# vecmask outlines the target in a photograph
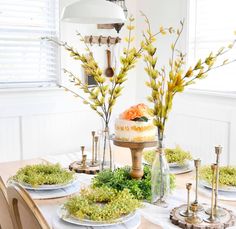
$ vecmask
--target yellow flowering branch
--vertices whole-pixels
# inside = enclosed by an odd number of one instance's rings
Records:
[[[47,38],[50,41],[54,42],[59,45],[65,48],[65,50],[69,52],[71,57],[76,60],[80,61],[87,74],[93,76],[95,81],[97,82],[97,86],[94,88],[89,88],[89,85],[82,82],[80,78],[72,73],[71,71],[65,70],[64,71],[68,76],[71,82],[82,91],[89,97],[87,98],[81,96],[80,93],[62,85],[62,87],[71,92],[77,97],[83,100],[84,103],[87,104],[100,115],[103,119],[107,128],[111,117],[113,108],[118,98],[121,94],[123,89],[123,85],[127,78],[128,71],[135,67],[136,62],[141,56],[143,50],[142,46],[138,51],[135,47],[131,47],[131,43],[133,42],[132,32],[135,27],[133,26],[134,18],[130,16],[129,21],[127,28],[129,32],[128,36],[126,39],[127,43],[127,47],[123,51],[123,55],[120,59],[121,63],[121,67],[119,73],[113,76],[108,83],[107,78],[103,75],[103,71],[99,68],[98,64],[95,60],[92,52],[89,47],[85,42],[84,38],[78,33],[77,35],[79,36],[81,41],[85,44],[88,55],[81,54],[77,50],[70,46],[65,42],[60,42]]]
[[[203,60],[199,60],[194,67],[189,67],[187,71],[184,70],[186,54],[184,54],[180,51],[175,49],[183,31],[184,25],[184,21],[180,21],[180,28],[176,30],[172,29],[168,32],[176,35],[175,41],[171,45],[171,57],[169,60],[169,66],[161,67],[157,66],[157,49],[154,45],[156,35],[161,34],[165,35],[166,34],[161,27],[159,32],[155,34],[152,32],[150,23],[146,16],[144,15],[147,25],[147,29],[144,35],[144,39],[142,42],[142,46],[145,50],[144,59],[146,66],[145,70],[150,78],[145,84],[151,89],[151,94],[148,98],[148,101],[152,103],[153,107],[150,111],[154,117],[154,125],[157,126],[159,140],[163,140],[166,122],[169,116],[169,113],[172,108],[173,99],[176,93],[183,92],[186,87],[196,82],[196,81],[207,77],[207,73],[210,71],[232,63],[236,61],[236,59],[228,60],[224,60],[222,64],[216,65],[218,58],[226,54],[235,46],[236,40],[234,41],[226,47],[221,47],[214,55],[212,52]]]

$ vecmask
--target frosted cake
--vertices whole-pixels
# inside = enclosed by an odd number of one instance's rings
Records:
[[[156,137],[156,129],[150,116],[148,113],[148,107],[144,104],[138,104],[138,105],[130,107],[130,108],[126,110],[122,113],[120,115],[115,121],[115,139],[117,140],[133,142],[137,142],[154,141]]]

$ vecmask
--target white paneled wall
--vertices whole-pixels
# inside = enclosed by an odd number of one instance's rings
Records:
[[[28,91],[19,93],[20,92],[12,92],[9,97],[9,92],[0,94],[0,150],[1,153],[0,162],[23,159],[36,158],[45,155],[72,152],[80,150],[80,145],[85,145],[88,150],[91,144],[91,131],[101,129],[101,119],[78,99],[73,97],[72,95],[61,90],[57,90],[55,91],[33,92]]]
[[[224,164],[228,163],[229,158],[228,157],[228,152],[229,150],[228,145],[229,143],[228,138],[229,130],[229,126],[228,122],[220,121],[210,120],[205,117],[197,116],[190,116],[183,114],[174,114],[174,118],[171,119],[169,123],[169,134],[167,131],[167,141],[177,144],[179,144],[186,149],[190,150],[194,156],[194,157],[198,157],[203,159],[203,163],[208,163],[212,162],[215,157],[214,152],[214,146],[219,144],[224,146],[224,156],[222,157],[222,161]]]
[[[208,164],[215,161],[214,147],[217,145],[223,146],[223,152],[221,156],[221,160],[222,164],[236,165],[236,142],[235,138],[236,134],[236,95],[216,94],[189,90],[184,93],[180,94],[174,99],[173,108],[167,122],[165,137],[165,145],[168,147],[172,147],[179,145],[184,149],[188,150],[193,154],[194,158],[201,158],[203,164]],[[138,100],[145,102],[145,98]]]
[[[21,150],[20,131],[20,119],[17,117],[12,117],[8,118],[1,118],[0,121],[0,161],[17,160],[21,159]],[[13,153],[10,152],[15,152]]]
[[[91,136],[91,131],[95,130],[96,131],[101,128],[100,120],[95,113],[87,110],[83,111],[75,112],[54,114],[36,115],[22,118],[22,135],[23,155],[23,159],[38,157],[38,155],[41,155],[79,151],[81,145],[86,145],[86,148],[90,148]]]
[[[215,161],[214,146],[219,145],[223,145],[223,153],[221,157],[222,164],[236,164],[236,154],[235,156],[236,143],[234,135],[236,128],[235,122],[236,120],[236,99],[233,97],[228,97],[206,94],[197,94],[189,92],[181,95],[175,100],[173,110],[168,121],[166,136],[167,144],[171,146],[178,144],[184,148],[191,151],[195,157],[198,157],[202,159],[203,164],[210,163]]]

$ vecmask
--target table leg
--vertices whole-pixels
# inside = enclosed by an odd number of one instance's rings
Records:
[[[137,179],[141,179],[144,173],[142,167],[142,154],[143,148],[130,148],[132,157],[132,165],[131,172],[130,174],[132,178]]]

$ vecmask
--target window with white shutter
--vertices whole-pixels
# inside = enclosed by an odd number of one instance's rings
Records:
[[[55,44],[41,39],[43,37],[47,36],[57,38],[58,36],[59,25],[58,12],[59,5],[58,0],[0,0],[0,88],[19,87],[41,87],[55,85],[57,81],[59,65],[58,48]]]
[[[199,58],[203,58],[212,51],[217,51],[221,46],[226,46],[236,38],[234,31],[236,31],[236,15],[235,11],[236,7],[236,0],[189,0],[189,47],[188,60],[189,64],[195,63]],[[209,77],[201,81],[198,81],[196,85],[193,86],[193,88],[208,90],[219,91],[236,92],[236,63],[231,64],[210,72]],[[236,59],[236,48],[226,55],[230,59]],[[221,59],[219,63],[223,63]]]

